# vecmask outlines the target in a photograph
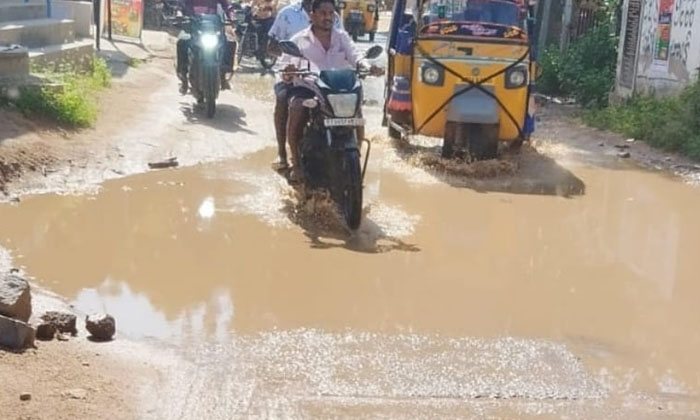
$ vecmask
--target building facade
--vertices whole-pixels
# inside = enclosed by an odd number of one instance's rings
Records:
[[[676,93],[697,79],[700,68],[700,0],[624,0],[618,62],[616,89],[616,97],[627,97],[635,93],[654,95],[663,95]]]

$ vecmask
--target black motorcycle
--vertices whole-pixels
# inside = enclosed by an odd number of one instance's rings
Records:
[[[237,3],[233,3],[233,8],[235,12],[235,32],[238,39],[237,63],[240,64],[243,58],[252,58],[257,59],[265,70],[271,69],[275,64],[277,60],[276,56],[268,54],[267,50],[267,46],[260,42],[258,35],[258,30],[260,23],[253,17],[252,8],[248,5],[241,5]]]
[[[305,100],[303,105],[310,110],[311,115],[300,145],[301,164],[307,186],[313,189],[326,190],[337,205],[349,228],[355,230],[360,227],[363,198],[363,181],[370,150],[370,142],[357,137],[357,127],[364,126],[365,120],[361,118],[362,86],[359,79],[365,77],[369,72],[359,69],[353,70],[340,70],[322,71],[318,74],[307,71],[295,72],[299,76],[312,78],[315,94],[313,98]],[[294,42],[282,41],[279,46],[283,53],[300,58],[305,58]],[[382,53],[382,47],[375,46],[366,51],[365,58],[372,59],[376,58]],[[368,145],[362,166],[360,156],[360,140],[365,141]]]
[[[224,23],[218,15],[211,15],[205,14],[192,17],[179,17],[175,19],[176,26],[189,29],[188,31],[191,36],[188,53],[190,90],[199,105],[204,105],[207,117],[212,118],[216,111],[216,102],[221,86],[221,66],[225,36],[223,35]]]

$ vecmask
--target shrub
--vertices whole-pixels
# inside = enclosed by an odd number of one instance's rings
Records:
[[[602,23],[574,42],[563,52],[556,48],[549,48],[542,55],[541,59],[542,73],[538,81],[538,90],[548,94],[573,96],[584,108],[600,108],[607,104],[609,95],[615,79],[615,71],[617,56],[617,39],[610,35],[611,31],[610,24]]]
[[[697,82],[684,90],[680,96],[668,98],[634,97],[619,106],[589,111],[583,116],[586,123],[598,128],[609,129],[637,139],[641,139],[654,146],[662,149],[681,153],[694,159],[700,159],[700,82]]]
[[[86,73],[79,73],[69,70],[45,74],[47,79],[59,86],[29,87],[21,88],[18,96],[4,99],[5,105],[12,104],[25,114],[34,114],[44,116],[55,120],[60,124],[71,127],[87,127],[93,125],[97,117],[98,109],[95,97],[96,92],[108,86],[111,82],[111,74],[105,61],[95,56],[91,69]]]

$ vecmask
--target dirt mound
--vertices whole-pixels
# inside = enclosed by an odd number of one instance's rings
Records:
[[[61,134],[55,131],[55,127],[51,127],[47,122],[30,120],[24,117],[20,113],[7,109],[0,109],[0,120],[4,121],[0,127],[0,192],[6,193],[6,188],[8,183],[20,177],[25,172],[38,172],[45,175],[58,160],[57,154],[50,145],[57,141]]]

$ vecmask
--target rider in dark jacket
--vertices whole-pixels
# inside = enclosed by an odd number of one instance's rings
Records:
[[[228,17],[232,19],[231,5],[229,0],[180,0],[181,9],[184,15],[192,17],[197,15],[208,14],[217,14],[217,6],[220,5]],[[180,32],[177,43],[177,64],[176,71],[181,82],[180,93],[185,94],[188,89],[188,52],[191,36],[188,32],[189,28]],[[233,72],[233,59],[235,43],[226,41],[226,37],[222,35],[223,45],[223,53],[221,79],[221,85],[222,89],[231,89],[225,74]]]

